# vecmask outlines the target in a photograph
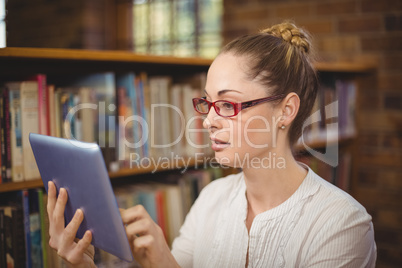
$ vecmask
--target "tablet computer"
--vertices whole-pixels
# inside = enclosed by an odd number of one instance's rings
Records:
[[[108,174],[101,151],[98,145],[94,143],[88,143],[36,134],[30,133],[29,138],[35,159],[46,191],[48,191],[48,181],[53,181],[56,186],[58,195],[60,187],[67,189],[68,195],[68,200],[65,210],[65,220],[67,225],[70,222],[75,212],[78,208],[82,209],[84,213],[84,219],[79,228],[77,234],[77,238],[82,238],[86,230],[91,230],[93,237],[91,243],[96,247],[101,249],[129,262],[133,260],[132,254],[124,226],[120,214],[115,196],[113,192]]]

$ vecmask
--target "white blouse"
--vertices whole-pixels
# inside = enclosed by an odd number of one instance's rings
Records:
[[[249,254],[249,267],[374,267],[376,259],[376,245],[374,239],[374,233],[371,217],[361,205],[348,194],[321,178],[306,166],[308,174],[297,190],[290,198],[280,205],[256,216],[248,234],[245,222],[247,214],[246,188],[243,173],[228,176],[214,181],[205,187],[191,209],[180,231],[180,235],[173,241],[172,252],[181,267],[245,267],[248,248]]]

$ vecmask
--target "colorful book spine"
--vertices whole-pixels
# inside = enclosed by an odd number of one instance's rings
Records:
[[[47,92],[46,79],[46,75],[42,74],[37,74],[32,80],[37,81],[38,85],[38,116],[39,130],[39,134],[48,135],[49,131],[48,129],[48,125],[47,114],[48,114],[47,107],[48,107],[47,103],[47,99],[48,95]]]

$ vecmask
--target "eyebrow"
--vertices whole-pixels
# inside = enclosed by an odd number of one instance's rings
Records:
[[[234,92],[242,94],[242,92],[236,90],[230,89],[225,89],[218,91],[217,95],[219,96],[219,97],[225,94],[230,92]],[[209,96],[209,95],[205,89],[204,90],[205,94]]]

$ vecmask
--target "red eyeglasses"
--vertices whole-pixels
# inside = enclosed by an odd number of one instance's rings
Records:
[[[220,100],[213,102],[208,101],[205,97],[201,98],[192,98],[194,108],[198,113],[203,114],[208,114],[211,107],[213,106],[217,114],[223,117],[231,117],[235,116],[242,110],[262,103],[280,99],[286,96],[285,94],[282,94],[269,97],[257,99],[240,103],[236,103],[224,100]]]

